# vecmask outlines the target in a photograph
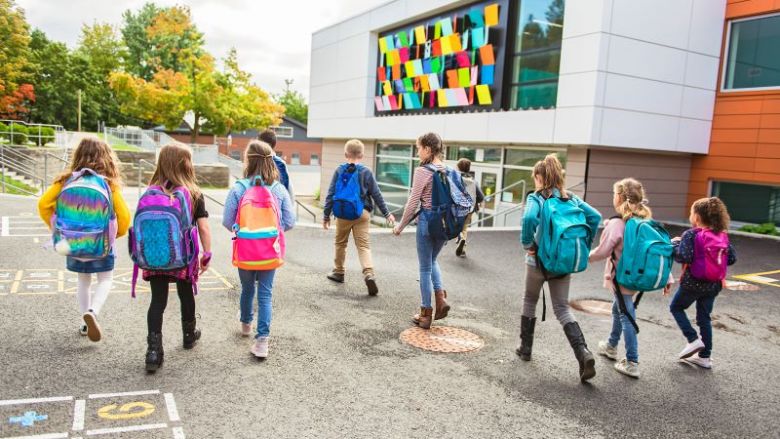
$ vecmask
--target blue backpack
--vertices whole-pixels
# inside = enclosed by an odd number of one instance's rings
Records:
[[[450,240],[459,236],[463,229],[467,215],[473,210],[474,203],[472,198],[463,186],[461,175],[448,167],[445,171],[441,171],[433,165],[427,165],[424,167],[433,173],[432,182],[432,207],[428,219],[428,231],[431,238],[439,240]]]
[[[537,231],[537,260],[543,273],[558,277],[584,271],[587,267],[590,249],[595,233],[587,223],[584,210],[570,198],[552,196],[544,200],[541,207],[539,227]]]
[[[361,165],[355,165],[353,172],[348,172],[349,164],[345,164],[340,167],[337,175],[334,195],[333,198],[333,213],[335,217],[346,220],[356,220],[360,218],[364,209],[364,204],[361,195],[361,189],[359,179]]]
[[[642,292],[662,289],[666,285],[672,266],[673,247],[668,233],[662,225],[655,220],[632,218],[626,222],[623,243],[623,251],[616,270],[616,279],[618,284],[627,288]]]
[[[289,181],[289,177],[286,164],[283,159],[277,156],[272,157],[279,172],[279,180],[290,193]]]

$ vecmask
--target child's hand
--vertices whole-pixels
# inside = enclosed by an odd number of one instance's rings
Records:
[[[400,228],[397,225],[393,227],[393,233],[395,236],[399,236],[401,232]]]
[[[680,242],[682,238],[679,236],[672,238],[671,241],[672,243],[676,243]]]
[[[664,287],[663,292],[663,296],[669,296],[671,292],[672,285],[673,284],[669,283]]]
[[[323,229],[325,230],[329,230],[330,225],[330,221],[331,220],[327,219],[323,221]]]
[[[199,273],[202,274],[206,272],[208,270],[211,259],[212,254],[209,252],[205,252],[202,256],[200,260],[200,269]]]
[[[387,218],[387,220],[388,224],[392,226],[395,224],[396,220],[395,216],[391,213]]]

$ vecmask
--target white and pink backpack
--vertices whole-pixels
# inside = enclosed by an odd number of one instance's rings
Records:
[[[698,279],[713,282],[718,282],[723,281],[726,277],[728,262],[729,240],[727,233],[723,232],[716,233],[708,229],[699,229],[694,240],[694,253],[692,262],[689,268],[692,276]]]
[[[246,270],[273,270],[283,265],[286,247],[284,234],[280,219],[280,209],[276,197],[260,177],[256,176],[251,180],[240,180],[239,183],[245,187],[246,191],[240,200],[236,220],[233,229],[235,236],[233,240],[233,265],[238,268]]]

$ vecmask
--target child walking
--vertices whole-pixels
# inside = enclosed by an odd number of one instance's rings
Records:
[[[139,216],[143,214],[144,197],[152,197],[165,196],[175,205],[190,212],[184,212],[187,219],[191,218],[191,224],[180,224],[181,229],[196,227],[203,252],[199,261],[199,273],[205,272],[208,268],[211,257],[211,237],[204,197],[198,186],[190,149],[184,145],[170,144],[160,149],[156,168],[150,182],[150,186],[139,202],[134,222],[134,238],[162,241],[167,241],[160,233],[159,227],[149,228],[156,236],[142,236],[138,229],[145,231],[148,226],[139,221]],[[181,318],[184,349],[192,349],[201,336],[201,331],[197,328],[195,310],[195,287],[198,271],[198,254],[194,253],[194,268],[184,268],[172,271],[164,270],[143,270],[143,279],[151,284],[151,300],[147,315],[148,336],[145,362],[147,372],[154,372],[163,365],[164,355],[162,340],[163,314],[167,306],[170,283],[175,283],[181,307]],[[197,242],[193,242],[194,249],[198,248]],[[145,243],[151,247],[152,242]],[[154,225],[149,220],[149,226]]]
[[[258,311],[255,341],[250,351],[257,358],[263,359],[268,357],[270,328],[272,313],[272,291],[276,268],[282,264],[285,232],[293,228],[296,219],[289,194],[279,179],[279,172],[274,163],[274,153],[269,145],[260,141],[250,141],[244,155],[244,179],[237,181],[228,194],[223,213],[223,226],[232,232],[236,233],[233,262],[237,266],[242,289],[240,303],[241,334],[247,338],[251,333],[251,323],[253,319],[253,298],[257,295]]]
[[[435,133],[427,133],[418,138],[416,144],[420,165],[415,171],[413,179],[413,186],[400,223],[396,225],[393,232],[397,237],[413,219],[417,217],[416,243],[419,266],[419,279],[421,295],[421,303],[420,312],[412,317],[412,322],[423,329],[430,329],[433,320],[439,320],[447,317],[450,307],[446,299],[448,294],[444,288],[440,267],[436,259],[448,240],[430,234],[428,225],[433,215],[433,177],[439,173],[460,177],[454,170],[446,167],[442,161],[444,146],[441,137]],[[431,301],[432,294],[435,298],[435,314]]]
[[[474,202],[474,210],[467,215],[456,249],[456,256],[462,257],[466,257],[466,251],[468,228],[472,220],[473,215],[479,212],[481,204],[484,200],[484,195],[471,173],[471,161],[466,158],[462,158],[457,162],[457,166],[462,178],[464,187],[471,197]]]
[[[375,296],[378,292],[370,247],[370,219],[375,205],[391,225],[396,219],[388,209],[373,174],[370,169],[360,164],[364,154],[364,144],[359,140],[353,139],[346,142],[344,149],[346,162],[337,168],[332,178],[324,206],[323,229],[329,229],[332,213],[336,218],[336,231],[334,268],[327,278],[338,283],[344,283],[346,251],[350,232],[354,238],[363,272],[364,279],[369,295]]]
[[[679,358],[704,369],[712,369],[711,351],[713,346],[711,316],[716,297],[722,289],[722,284],[726,276],[727,267],[736,263],[736,254],[726,232],[729,226],[730,218],[725,204],[717,197],[697,199],[692,205],[689,218],[692,228],[684,232],[682,236],[673,239],[675,260],[685,265],[679,287],[670,305],[670,310],[688,343],[679,354]],[[699,328],[699,333],[693,328],[685,312],[694,302],[696,306],[696,321]]]
[[[592,354],[588,349],[584,336],[570,308],[568,299],[571,275],[548,277],[546,272],[537,263],[537,253],[540,238],[548,232],[546,224],[539,221],[545,201],[553,197],[569,200],[582,210],[588,227],[595,233],[601,220],[601,216],[595,209],[575,195],[564,190],[564,175],[562,165],[555,154],[550,154],[536,163],[532,172],[536,191],[528,195],[522,225],[521,242],[527,253],[524,303],[521,319],[521,345],[515,350],[523,361],[530,361],[536,320],[536,308],[543,285],[547,283],[554,313],[562,326],[579,364],[579,374],[582,381],[588,380],[595,376],[595,361]]]
[[[637,332],[628,316],[622,312],[616,294],[622,294],[627,313],[635,320],[634,296],[638,292],[621,285],[619,292],[615,290],[613,279],[624,248],[623,238],[627,221],[632,218],[643,219],[652,219],[652,213],[647,203],[645,191],[642,184],[633,178],[626,178],[613,184],[613,205],[618,215],[606,221],[598,246],[590,252],[590,262],[606,260],[603,285],[613,294],[612,317],[612,329],[608,339],[598,343],[598,353],[610,359],[617,361],[614,365],[615,370],[625,375],[635,378],[640,378]],[[618,361],[618,343],[622,334],[624,338],[626,357]],[[672,280],[671,276],[665,290],[669,290]]]
[[[83,322],[79,330],[81,335],[86,335],[93,343],[102,339],[102,331],[97,319],[106,300],[112,285],[115,256],[113,245],[115,238],[126,234],[129,226],[130,214],[121,192],[121,179],[115,154],[107,144],[94,137],[88,137],[81,140],[74,152],[68,170],[57,177],[52,185],[41,197],[38,204],[39,216],[54,233],[55,250],[67,256],[66,265],[68,270],[77,273],[77,298]],[[93,272],[97,279],[93,293],[89,293]]]

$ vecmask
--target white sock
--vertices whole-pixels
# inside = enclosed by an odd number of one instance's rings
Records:
[[[77,295],[80,313],[83,314],[89,310],[91,306],[90,287],[92,275],[89,273],[77,273]]]
[[[113,278],[113,270],[111,271],[101,272],[97,273],[97,282],[95,286],[95,290],[92,296],[91,305],[91,309],[96,315],[99,314],[107,298],[112,286]]]

